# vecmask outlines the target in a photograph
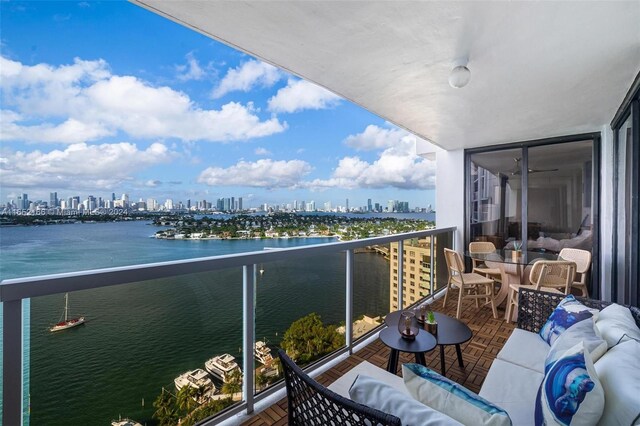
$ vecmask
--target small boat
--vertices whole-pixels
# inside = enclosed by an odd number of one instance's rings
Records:
[[[74,327],[79,325],[84,324],[85,320],[84,316],[69,319],[68,316],[69,309],[68,306],[68,293],[65,293],[65,305],[63,315],[64,319],[50,328],[50,331],[53,332],[59,331]]]
[[[271,363],[273,359],[271,351],[267,345],[264,341],[256,341],[254,353],[256,360],[263,364],[263,365],[267,365]]]
[[[212,358],[205,362],[205,369],[213,376],[221,380],[226,383],[231,379],[231,375],[236,371],[240,372],[240,368],[237,363],[235,359],[236,358],[229,354],[224,354]]]
[[[142,426],[142,424],[131,419],[125,418],[124,419],[114,420],[111,423],[112,426]]]
[[[177,391],[180,391],[184,386],[188,386],[200,391],[200,397],[193,399],[200,404],[207,402],[216,392],[216,387],[206,371],[199,368],[194,370],[185,372],[173,380]]]

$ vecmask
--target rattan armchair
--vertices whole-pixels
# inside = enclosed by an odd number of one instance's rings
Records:
[[[575,276],[576,264],[571,261],[559,261],[541,260],[534,263],[531,269],[529,277],[531,285],[513,284],[509,285],[509,295],[507,301],[507,306],[506,321],[510,322],[514,311],[514,307],[518,308],[519,293],[521,289],[526,288],[568,295]]]
[[[401,426],[401,420],[394,416],[352,401],[335,393],[316,382],[307,375],[288,357],[284,351],[279,350],[278,355],[281,361],[285,380],[288,404],[288,424],[292,426],[317,426],[334,425],[373,426],[380,425]]]
[[[477,273],[465,273],[462,261],[459,254],[455,251],[444,247],[445,260],[447,265],[448,277],[447,287],[444,298],[443,307],[446,305],[446,301],[450,291],[453,289],[459,289],[456,318],[460,319],[462,302],[463,299],[475,299],[477,308],[479,299],[484,299],[486,303],[491,305],[493,317],[498,319],[495,301],[494,288],[495,283],[493,279]]]
[[[576,278],[581,278],[578,280],[573,280],[572,287],[580,288],[582,297],[588,297],[587,280],[588,275],[591,265],[591,252],[585,250],[569,248],[564,248],[559,252],[559,257],[564,260],[572,261],[576,263]]]
[[[500,268],[493,268],[486,264],[485,262],[472,258],[472,272],[480,274],[493,279],[497,282],[501,282],[502,272]],[[495,245],[491,242],[476,241],[476,242],[469,242],[469,253],[484,253],[486,254],[493,253],[497,250],[496,249]]]

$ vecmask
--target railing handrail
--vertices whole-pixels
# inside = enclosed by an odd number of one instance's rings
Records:
[[[98,269],[92,270],[4,280],[0,282],[0,302],[14,301],[35,297],[124,284],[204,272],[247,265],[270,262],[298,257],[327,254],[366,246],[384,244],[396,241],[424,237],[454,231],[456,227],[448,227],[402,233],[356,240],[300,246],[275,250],[258,251],[206,257]]]

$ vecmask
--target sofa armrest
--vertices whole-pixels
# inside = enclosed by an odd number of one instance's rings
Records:
[[[566,295],[562,294],[552,293],[528,289],[520,287],[519,291],[518,300],[518,312],[517,327],[521,329],[535,333],[539,333],[540,329],[544,326],[552,312],[563,299]]]
[[[517,327],[530,332],[538,333],[556,307],[566,296],[561,294],[538,291],[521,287],[519,291],[518,300],[518,314]],[[575,298],[586,306],[600,310],[612,303],[588,298],[577,297]],[[623,305],[629,309],[637,325],[640,327],[640,308],[627,305]]]

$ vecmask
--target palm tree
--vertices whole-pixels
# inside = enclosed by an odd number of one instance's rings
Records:
[[[176,401],[178,409],[183,412],[190,413],[197,404],[198,389],[190,386],[183,386],[178,392],[176,396]]]
[[[234,394],[242,391],[242,373],[240,370],[236,369],[229,374],[228,379],[222,386],[222,393],[227,394],[233,395]]]
[[[174,396],[163,388],[161,393],[156,399],[153,404],[153,405],[156,410],[153,415],[153,418],[157,419],[161,426],[170,425],[175,424],[177,417],[176,409],[175,405],[176,401]]]

